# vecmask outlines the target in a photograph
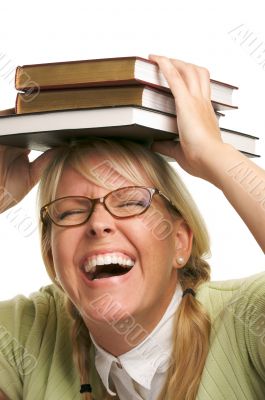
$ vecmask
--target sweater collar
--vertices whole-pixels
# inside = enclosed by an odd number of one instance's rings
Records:
[[[96,343],[91,333],[90,336],[95,348],[95,365],[98,372],[104,385],[110,394],[115,395],[111,390],[109,386],[109,378],[111,374],[111,370],[113,363],[122,367],[133,380],[150,391],[152,381],[156,373],[164,373],[170,366],[171,355],[173,346],[173,335],[174,317],[182,297],[182,290],[180,285],[177,285],[176,289],[170,303],[167,308],[162,318],[152,332],[137,346],[131,350],[117,357],[107,352]]]

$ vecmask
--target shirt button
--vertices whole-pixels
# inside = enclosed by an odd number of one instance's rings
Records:
[[[122,365],[118,362],[116,362],[117,367],[121,369],[122,369]]]

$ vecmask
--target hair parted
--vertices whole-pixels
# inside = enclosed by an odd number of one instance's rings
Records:
[[[56,157],[46,170],[40,182],[38,196],[39,208],[45,204],[55,199],[58,184],[65,166],[70,165],[85,177],[96,184],[113,190],[115,186],[115,178],[121,176],[137,185],[151,185],[162,191],[173,203],[193,233],[193,244],[190,258],[184,267],[178,270],[178,277],[183,290],[189,287],[194,289],[210,279],[210,268],[205,259],[209,254],[209,239],[206,227],[197,207],[181,179],[171,165],[161,156],[141,144],[124,140],[94,138],[85,143],[70,147],[63,147],[58,150]],[[185,295],[181,302],[175,317],[174,347],[172,357],[173,361],[168,372],[167,380],[158,400],[195,400],[208,351],[211,325],[209,317],[199,301],[193,295]],[[72,331],[73,351],[73,357],[80,376],[80,383],[89,383],[89,349],[91,342],[88,331],[82,319],[69,298],[65,295],[67,309],[74,322]],[[58,286],[56,281],[50,242],[51,224],[40,224],[41,249],[44,262],[48,273],[54,284]],[[93,158],[96,154],[103,161],[95,167],[89,169],[89,157]],[[83,393],[83,400],[92,400],[91,393]],[[105,393],[104,400],[113,399],[113,397]],[[172,210],[173,215],[178,219],[179,215]]]

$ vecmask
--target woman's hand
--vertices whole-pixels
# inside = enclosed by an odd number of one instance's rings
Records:
[[[222,190],[225,196],[241,217],[246,224],[264,253],[265,251],[265,171],[259,167],[233,147],[222,142],[221,136],[210,98],[210,83],[208,71],[200,67],[180,61],[157,56],[150,56],[151,60],[157,62],[168,83],[175,98],[180,144],[169,141],[153,143],[152,149],[174,158],[188,173],[207,180]]]
[[[28,156],[30,152],[30,150],[0,145],[0,212],[3,212],[20,201],[31,189],[38,181],[44,169],[52,159],[55,150],[48,150],[32,162],[29,162]]]
[[[150,56],[150,59],[158,64],[161,71],[167,80],[175,99],[176,107],[177,121],[179,133],[180,143],[169,141],[155,142],[152,147],[152,150],[160,152],[173,158],[180,164],[182,168],[192,175],[210,180],[209,172],[206,166],[207,157],[213,155],[213,152],[217,153],[222,146],[227,146],[223,143],[214,110],[211,103],[210,79],[208,70],[198,66],[181,61],[159,56]]]

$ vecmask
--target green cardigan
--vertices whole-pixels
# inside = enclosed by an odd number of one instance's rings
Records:
[[[63,297],[54,286],[50,285],[33,294],[29,298],[18,296],[11,300],[0,302],[0,387],[11,400],[66,400],[81,399],[79,379],[74,367],[72,359],[72,350],[70,337],[71,323],[63,306]],[[197,297],[203,304],[210,314],[212,322],[211,344],[198,393],[197,400],[265,400],[265,272],[246,279],[202,284],[197,293]],[[95,400],[102,400],[102,384],[93,364],[93,349],[91,349],[91,382]]]

